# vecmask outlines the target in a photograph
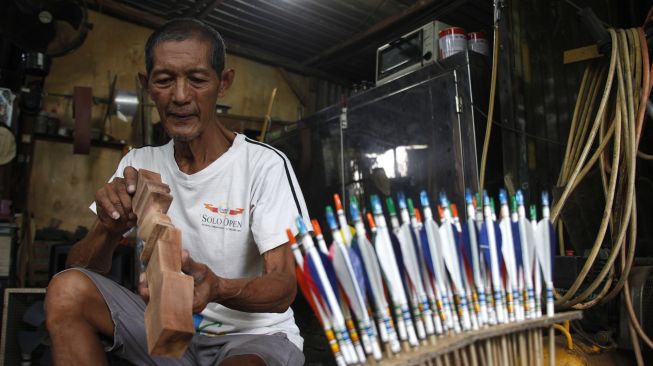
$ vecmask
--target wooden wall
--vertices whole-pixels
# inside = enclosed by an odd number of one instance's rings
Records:
[[[47,227],[54,223],[67,230],[73,230],[79,225],[88,226],[93,218],[87,208],[95,192],[113,173],[121,155],[119,150],[94,147],[88,156],[72,155],[72,145],[48,141],[37,141],[34,151],[28,205],[36,220],[37,228]],[[51,71],[45,82],[45,93],[72,94],[73,86],[91,86],[95,97],[108,97],[111,80],[117,74],[117,89],[135,91],[137,86],[137,72],[144,70],[144,44],[152,30],[91,11],[90,20],[93,24],[93,29],[82,46],[70,54],[53,60]],[[278,87],[276,100],[272,110],[272,117],[287,121],[297,120],[300,102],[276,68],[233,55],[227,54],[226,66],[235,69],[236,73],[234,84],[224,99],[218,102],[232,106],[230,113],[240,115],[262,118],[265,113],[269,97],[273,88]],[[61,120],[61,126],[73,127],[71,99],[49,96],[44,99],[44,110],[51,112]],[[106,127],[105,132],[119,139],[132,140],[132,126],[113,117]],[[93,127],[102,128],[106,106],[98,103],[93,109]],[[291,73],[292,79],[305,95],[309,95],[311,79]],[[158,115],[153,111],[152,121],[158,121]]]

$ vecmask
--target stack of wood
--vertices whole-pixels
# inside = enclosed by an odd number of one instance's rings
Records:
[[[170,188],[161,181],[161,175],[140,168],[138,175],[138,182],[136,192],[133,197],[133,211],[137,216],[138,236],[145,244],[140,259],[146,266],[146,273],[150,298],[145,311],[145,325],[147,337],[148,352],[152,355],[180,358],[185,352],[194,333],[194,325],[192,317],[192,305],[194,285],[193,278],[181,272],[181,231],[174,226],[166,214],[173,198],[170,194]]]

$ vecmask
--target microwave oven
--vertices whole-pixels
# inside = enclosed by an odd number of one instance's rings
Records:
[[[378,48],[376,55],[376,86],[381,85],[437,61],[439,53],[438,39],[438,35],[441,30],[450,27],[448,24],[438,21],[432,21],[419,28],[408,33],[399,38],[388,43]]]

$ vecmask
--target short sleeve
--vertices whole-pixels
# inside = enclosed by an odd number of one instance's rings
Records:
[[[285,230],[290,228],[295,236],[298,231],[296,224],[296,218],[301,217],[307,227],[311,230],[311,225],[303,195],[298,184],[292,167],[285,157],[280,153],[272,157],[275,159],[265,168],[257,172],[252,188],[251,217],[251,229],[254,240],[261,254],[289,241]]]

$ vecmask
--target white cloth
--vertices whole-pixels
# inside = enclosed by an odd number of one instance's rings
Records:
[[[232,146],[214,162],[199,172],[189,175],[180,171],[174,157],[174,141],[163,146],[134,149],[124,156],[111,180],[115,177],[122,177],[124,168],[130,166],[139,169],[143,168],[161,174],[162,181],[170,186],[173,201],[167,213],[176,227],[182,231],[182,245],[195,261],[203,263],[219,276],[226,278],[239,278],[254,277],[262,275],[263,253],[287,242],[286,228],[291,228],[293,234],[297,234],[295,219],[301,215],[307,227],[311,227],[304,199],[289,161],[284,154],[269,146],[237,134]],[[196,329],[205,333],[226,334],[271,334],[283,331],[300,350],[303,345],[303,340],[294,321],[293,311],[289,309],[283,313],[249,313],[230,309],[216,303],[210,303],[196,319]],[[90,207],[95,213],[95,203]]]

